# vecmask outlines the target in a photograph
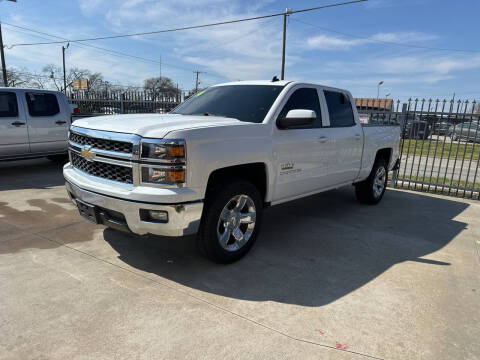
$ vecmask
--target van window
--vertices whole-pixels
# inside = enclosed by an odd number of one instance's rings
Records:
[[[316,120],[314,124],[304,128],[317,128],[322,127],[322,122],[321,111],[318,94],[316,89],[312,88],[302,88],[294,91],[283,108],[279,116],[278,117],[279,119],[285,117],[290,110],[311,110],[315,111],[316,115]]]
[[[17,117],[18,115],[18,105],[17,101],[16,94],[12,92],[0,92],[0,117]]]
[[[32,116],[52,116],[58,114],[60,111],[58,102],[57,98],[55,94],[47,93],[27,92],[26,97],[29,113]]]
[[[355,125],[353,111],[351,103],[348,97],[344,94],[340,92],[330,91],[325,90],[324,92],[330,117],[330,127],[346,127]]]

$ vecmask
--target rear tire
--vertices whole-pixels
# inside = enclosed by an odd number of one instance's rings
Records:
[[[209,193],[206,200],[201,225],[198,234],[198,240],[202,253],[211,260],[218,263],[230,263],[238,260],[244,256],[252,247],[260,230],[263,204],[260,193],[254,185],[244,180],[233,180],[233,182],[225,181],[226,185],[222,185]]]
[[[372,205],[378,204],[380,202],[384,195],[388,181],[388,175],[387,164],[384,158],[377,158],[374,164],[371,172],[368,178],[360,183],[355,183],[355,189],[357,200],[361,203]]]

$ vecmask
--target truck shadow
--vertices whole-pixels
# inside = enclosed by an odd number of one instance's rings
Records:
[[[446,266],[451,265],[433,258],[419,259],[444,247],[465,228],[466,224],[453,219],[468,207],[466,203],[399,191],[389,191],[379,206],[365,206],[357,203],[351,188],[343,188],[267,209],[264,215],[262,233],[252,251],[243,259],[236,263],[228,265],[213,264],[201,256],[196,249],[194,237],[168,239],[156,237],[138,238],[106,229],[103,236],[118,253],[121,260],[134,267],[191,288],[227,297],[253,301],[270,301],[307,306],[321,306],[332,302],[363,286],[396,264],[407,261],[417,261],[427,266]]]
[[[39,159],[8,161],[0,162],[0,191],[7,190],[16,190],[38,188],[45,188],[62,185],[65,183],[62,173],[63,165],[69,160],[62,161],[51,161],[45,158],[41,158]]]

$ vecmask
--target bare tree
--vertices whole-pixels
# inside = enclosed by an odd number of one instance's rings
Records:
[[[95,91],[97,91],[103,86],[104,82],[103,76],[101,73],[97,72],[95,73],[88,73],[87,79],[88,81],[88,90]]]
[[[92,74],[88,69],[82,69],[75,67],[67,70],[66,79],[67,87],[73,88],[73,80],[87,79],[88,86],[87,90],[94,90],[92,91],[100,90],[104,85],[103,75],[97,72]],[[43,69],[43,75],[50,78],[52,87],[57,89],[59,91],[63,91],[63,69],[60,67],[53,64],[47,64]]]
[[[29,72],[26,68],[19,69],[11,67],[7,68],[7,78],[9,87],[20,87],[37,88],[41,89],[44,88],[45,80],[41,74]],[[0,82],[3,83],[3,77],[0,72]]]
[[[152,100],[160,100],[163,96],[172,97],[178,95],[178,90],[171,79],[167,77],[152,77],[154,78],[149,78],[144,81],[144,90],[151,96]]]

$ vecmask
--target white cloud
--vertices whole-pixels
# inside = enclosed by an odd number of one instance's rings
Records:
[[[398,32],[396,33],[378,33],[368,38],[351,38],[336,36],[331,36],[323,34],[311,37],[307,39],[307,49],[314,50],[348,50],[353,47],[379,42],[390,42],[410,44],[414,44],[420,42],[431,41],[438,38],[434,35],[417,32]]]
[[[101,72],[109,81],[127,84],[138,84],[144,79],[152,75],[152,68],[157,69],[157,65],[133,61],[129,61],[128,58],[119,57],[91,48],[78,46],[75,44],[71,44],[66,53],[66,58],[67,68],[75,67],[82,68],[86,68],[93,72]],[[9,64],[15,64],[17,68],[25,67],[33,71],[40,72],[45,65],[54,63],[57,66],[62,66],[61,48],[62,44],[55,44],[53,45],[25,46],[16,46],[6,49],[6,56]],[[5,44],[25,43],[38,40],[22,33],[8,31],[5,37]],[[134,63],[134,66],[128,66],[129,63]]]
[[[142,37],[141,41],[154,45],[162,55],[166,62],[172,62],[174,58],[192,64],[192,69],[199,65],[210,74],[219,74],[233,80],[256,77],[263,78],[270,78],[280,70],[281,45],[281,18],[276,18],[268,20],[245,22],[209,28],[197,29]],[[103,14],[108,26],[118,32],[132,32],[165,29],[229,20],[258,15],[264,5],[271,3],[271,0],[258,1],[250,4],[240,0],[232,0],[228,2],[221,0],[180,0],[173,2],[164,2],[148,0],[137,0],[130,2],[115,0],[104,2],[89,0],[87,6],[81,1],[83,10],[87,16],[92,13]],[[290,65],[296,61],[296,56],[289,56],[287,60]]]
[[[429,55],[406,56],[392,57],[375,60],[371,64],[379,73],[394,74],[415,74],[422,73],[427,74],[448,75],[457,71],[463,71],[480,68],[480,55],[464,55],[458,54],[441,56],[429,54]]]
[[[338,37],[334,37],[326,35],[319,35],[317,36],[311,37],[307,39],[308,48],[318,50],[336,50],[338,49],[343,50],[347,50],[354,46],[357,46],[365,43],[365,40],[358,39],[354,40],[346,39]]]

